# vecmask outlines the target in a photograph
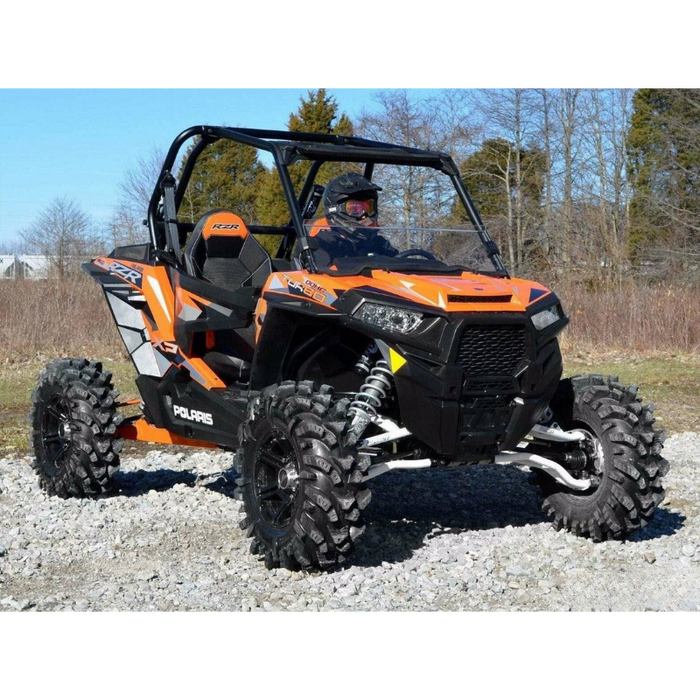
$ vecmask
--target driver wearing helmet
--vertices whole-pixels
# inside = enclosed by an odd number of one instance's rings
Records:
[[[310,233],[315,258],[319,267],[329,267],[336,259],[371,255],[388,256],[393,257],[399,252],[386,238],[379,233],[378,218],[378,199],[377,192],[382,190],[360,174],[350,172],[335,178],[328,183],[322,197],[326,217],[316,221]]]

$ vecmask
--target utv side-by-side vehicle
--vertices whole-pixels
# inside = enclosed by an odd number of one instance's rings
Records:
[[[241,525],[268,567],[329,568],[344,560],[365,528],[362,511],[370,501],[369,480],[391,470],[509,462],[530,467],[543,496],[542,506],[557,527],[598,540],[624,537],[649,522],[663,497],[661,478],[669,467],[661,453],[664,432],[654,427],[653,406],[642,403],[635,388],[596,374],[563,379],[558,335],[569,322],[556,295],[544,286],[509,275],[449,155],[352,137],[197,125],[179,134],[168,152],[148,207],[150,243],[121,247],[82,266],[102,288],[138,377],[141,414],[123,419],[110,374],[97,362],[80,359],[54,359],[40,375],[31,416],[35,468],[45,491],[63,497],[95,497],[111,490],[123,439],[233,451],[236,491],[246,513]],[[245,211],[212,210],[189,222],[182,203],[198,157],[222,138],[266,152],[278,176],[290,214],[286,224],[275,226],[247,218]],[[362,245],[353,249],[342,226],[336,230],[325,198],[328,183],[342,173],[355,173],[372,186],[375,206],[346,209],[358,218],[373,217],[361,234]],[[193,144],[175,176],[180,149],[193,138]],[[336,235],[343,243],[335,253],[326,243]],[[307,175],[296,191],[293,182],[299,171]]]

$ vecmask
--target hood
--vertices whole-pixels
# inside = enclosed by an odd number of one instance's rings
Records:
[[[547,288],[537,283],[515,278],[506,279],[466,272],[459,276],[430,276],[381,271],[373,271],[372,276],[382,290],[411,300],[418,303],[431,305],[450,311],[488,310],[493,311],[524,311],[530,304],[550,292]]]

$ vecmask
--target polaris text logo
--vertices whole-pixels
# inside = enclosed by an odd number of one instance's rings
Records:
[[[187,420],[213,426],[213,419],[212,414],[196,410],[191,410],[187,408],[173,404],[174,415]]]

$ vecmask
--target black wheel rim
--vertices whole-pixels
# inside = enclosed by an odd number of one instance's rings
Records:
[[[69,454],[71,443],[70,409],[67,400],[59,395],[53,395],[45,404],[40,425],[41,442],[45,457],[44,469],[49,476],[53,476],[61,470]]]
[[[298,487],[298,470],[295,449],[283,430],[274,429],[259,443],[255,456],[255,496],[258,503],[262,519],[270,526],[276,529],[283,529],[291,522],[294,512],[295,497]]]

